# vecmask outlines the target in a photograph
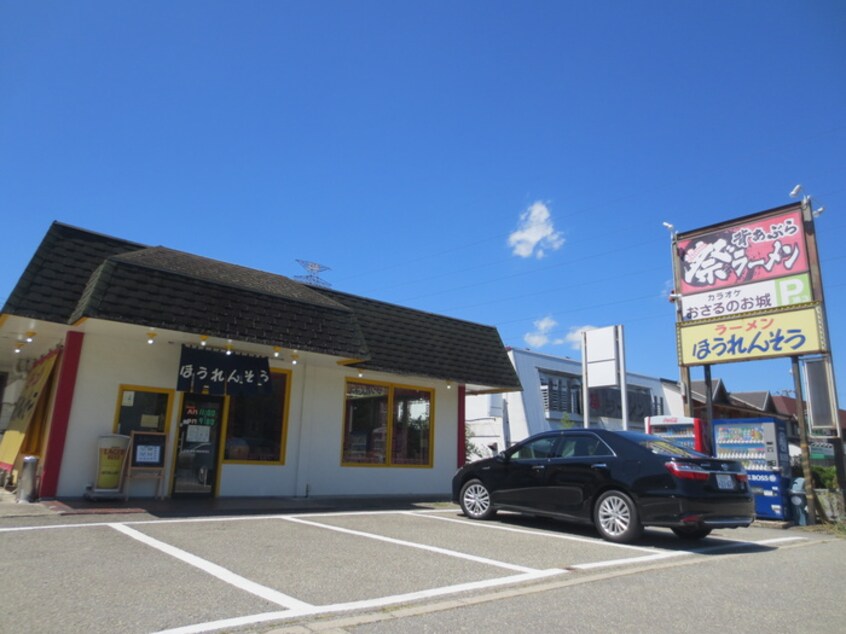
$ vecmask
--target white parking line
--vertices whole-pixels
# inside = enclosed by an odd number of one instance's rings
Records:
[[[401,513],[449,522],[457,523],[462,525],[531,535],[536,536],[547,537],[604,546],[614,547],[644,552],[655,552],[652,548],[610,542],[599,539],[594,539],[570,535],[554,533],[544,533],[528,529],[524,529],[487,522],[476,522],[444,517],[432,514],[419,514],[413,511],[402,511]]]
[[[358,610],[376,609],[393,605],[531,581],[562,575],[575,570],[585,571],[605,567],[629,565],[689,555],[705,554],[718,551],[740,549],[746,546],[765,546],[798,541],[807,541],[806,537],[784,537],[755,541],[722,539],[729,542],[695,549],[664,551],[658,549],[620,544],[580,537],[535,531],[488,523],[480,523],[438,516],[436,511],[388,511],[337,513],[318,513],[295,516],[289,515],[246,516],[208,518],[191,518],[113,523],[101,523],[3,528],[0,532],[6,532],[60,528],[109,527],[197,568],[229,584],[280,606],[283,610],[190,625],[162,631],[158,634],[195,634],[268,622]],[[291,522],[433,552],[515,571],[519,574],[480,581],[444,586],[425,590],[358,601],[318,606],[300,601],[270,588],[253,582],[222,567],[144,534],[126,525],[175,523],[247,521],[252,520],[283,519]],[[318,517],[330,517],[378,514],[397,514],[431,518],[471,526],[627,549],[649,553],[643,556],[601,561],[545,570],[524,567],[441,548],[325,524],[312,520]]]
[[[134,529],[118,523],[108,524],[112,528],[147,545],[200,569],[209,574],[227,583],[247,592],[283,607],[290,609],[299,609],[312,608],[311,604],[306,603],[272,589],[249,580],[222,567],[144,534]]]
[[[415,592],[345,603],[316,606],[312,608],[258,614],[197,624],[160,631],[153,634],[199,634],[224,629],[247,626],[269,621],[286,620],[358,610],[377,609],[409,602],[430,599],[469,591],[490,589],[495,587],[531,581],[566,574],[563,570],[553,569],[480,581],[441,587]]]
[[[293,516],[280,516],[279,519],[357,536],[441,554],[453,557],[524,573],[536,573],[541,571],[535,569],[516,565],[446,549],[388,537],[376,534],[370,533],[329,525],[307,520]]]
[[[440,587],[416,592],[351,602],[318,606],[281,612],[270,612],[197,624],[161,631],[155,634],[198,634],[225,629],[249,626],[274,621],[281,621],[360,610],[374,610],[404,603],[452,595],[467,591],[482,590],[567,574],[565,569],[536,570],[537,571],[482,581]],[[802,537],[787,537],[752,542],[736,540],[729,544],[723,544],[691,550],[657,552],[653,549],[639,548],[653,553],[647,556],[612,560],[571,566],[567,570],[588,570],[619,565],[635,564],[683,556],[735,549],[746,545],[753,546],[806,540]],[[352,530],[340,528],[288,516],[279,517],[303,524],[419,548],[420,545]],[[558,537],[554,535],[532,533],[544,537]],[[400,514],[419,515],[413,512],[400,512]],[[515,532],[527,532],[517,529],[510,529]],[[442,553],[444,549],[432,549]],[[476,525],[468,522],[462,522],[468,525]]]

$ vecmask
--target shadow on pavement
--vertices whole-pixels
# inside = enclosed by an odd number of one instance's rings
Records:
[[[245,515],[265,515],[325,512],[391,510],[417,510],[448,507],[452,506],[447,497],[441,499],[431,496],[425,498],[408,496],[358,496],[318,497],[197,498],[184,497],[163,499],[137,498],[126,501],[122,499],[108,499],[94,500],[83,498],[64,498],[52,500],[42,500],[36,503],[58,515],[95,515],[144,514],[158,518],[176,518]]]
[[[670,529],[647,527],[641,537],[631,545],[636,546],[658,548],[662,550],[693,552],[704,555],[718,555],[725,554],[771,552],[774,547],[744,541],[744,529],[719,529],[707,537],[699,540],[687,540],[677,537]],[[600,536],[591,525],[572,523],[554,519],[501,512],[491,521],[510,526],[562,534],[601,541]]]

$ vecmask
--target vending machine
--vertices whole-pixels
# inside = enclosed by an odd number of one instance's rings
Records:
[[[790,465],[786,425],[784,421],[768,418],[756,418],[752,419],[736,419],[714,420],[713,426],[715,457],[741,461],[748,474],[749,485],[755,496],[755,510],[758,517],[766,519],[783,520],[789,516]]]
[[[710,456],[712,455],[712,435],[710,427],[706,420],[697,418],[664,416],[645,417],[646,433],[662,437],[673,442]]]

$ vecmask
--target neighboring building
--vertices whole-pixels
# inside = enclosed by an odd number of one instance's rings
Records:
[[[712,416],[714,420],[747,418],[772,418],[784,420],[788,425],[788,435],[792,443],[799,443],[799,429],[797,411],[797,400],[791,396],[774,395],[767,391],[741,392],[729,392],[724,382],[720,379],[713,379],[712,384]],[[692,381],[691,387],[693,417],[707,418],[705,381]],[[839,422],[842,436],[846,429],[846,410],[839,409]]]
[[[725,384],[721,379],[715,378],[712,382],[712,403],[713,419],[717,420],[722,419],[747,418],[770,416],[779,417],[772,398],[768,391],[743,392],[729,392]],[[706,398],[705,381],[691,381],[692,411],[693,417],[700,418],[706,418]]]
[[[276,496],[396,494],[447,494],[455,468],[464,461],[464,394],[520,390],[520,384],[496,329],[299,283],[287,278],[160,247],[149,247],[54,222],[0,313],[0,374],[7,374],[1,421],[9,425],[0,444],[0,471],[17,474],[24,454],[38,456],[40,496],[80,497],[98,476],[98,442],[115,434],[137,438],[133,464],[160,466],[161,480],[131,482],[131,496],[171,495]]]
[[[467,424],[468,436],[480,454],[489,455],[493,446],[500,450],[531,435],[552,429],[584,425],[582,398],[582,361],[519,349],[509,349],[508,353],[523,387],[523,392],[472,395],[467,397]],[[658,415],[683,416],[682,398],[677,382],[627,372],[628,429],[644,430],[644,417]],[[621,393],[619,388],[591,388],[590,393],[590,426],[599,426],[610,429],[622,429],[622,417]]]

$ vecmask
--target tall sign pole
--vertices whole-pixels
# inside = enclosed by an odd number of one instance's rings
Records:
[[[623,325],[618,325],[615,330],[617,347],[617,351],[619,362],[619,381],[621,388],[621,409],[623,430],[628,430],[628,408],[627,385],[624,339],[624,334]]]
[[[670,231],[670,241],[671,261],[673,276],[673,288],[669,296],[669,300],[675,305],[676,331],[683,320],[682,313],[681,295],[679,291],[681,288],[681,276],[680,269],[677,265],[677,233],[674,226],[667,222],[663,222],[664,226]],[[682,400],[684,417],[693,417],[692,407],[690,370],[688,365],[679,365],[679,384]]]
[[[823,307],[825,306],[823,285],[816,237],[813,206],[810,196],[805,196],[802,201],[802,211],[809,256],[809,271],[814,295]],[[833,356],[830,350],[822,355],[826,367],[826,376],[819,378],[826,383],[823,387],[828,393],[828,416],[833,424],[837,438],[842,438],[842,432],[839,421],[839,408],[837,398],[836,383],[834,377]],[[827,313],[823,308],[821,319],[824,338],[829,341],[829,335]],[[811,430],[813,431],[815,421],[811,420]]]
[[[800,449],[807,506],[808,522],[810,526],[816,524],[815,500],[808,436],[804,411],[804,402],[798,357],[794,356],[791,360],[796,400],[796,413],[800,437]]]

